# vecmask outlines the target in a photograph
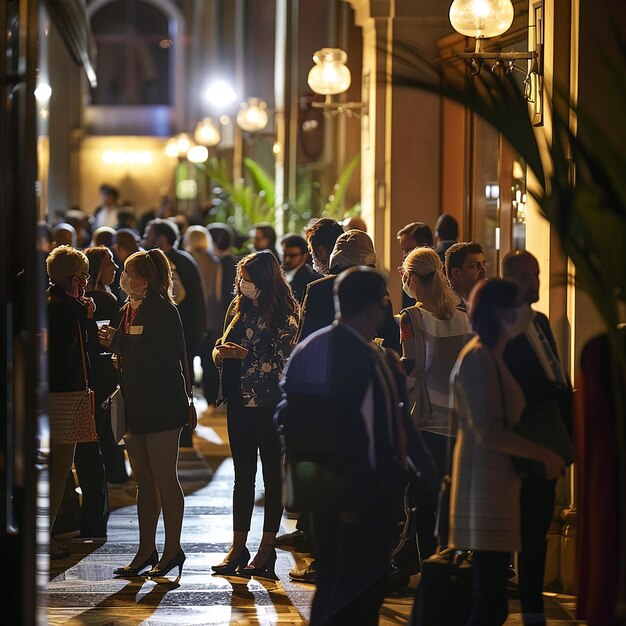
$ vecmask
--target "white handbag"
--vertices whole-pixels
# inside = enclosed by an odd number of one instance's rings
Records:
[[[110,416],[111,428],[115,442],[119,445],[124,445],[123,437],[126,431],[125,406],[124,398],[119,384],[106,400],[101,405],[103,409],[110,408]]]

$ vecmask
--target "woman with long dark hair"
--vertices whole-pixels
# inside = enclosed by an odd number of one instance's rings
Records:
[[[117,445],[112,433],[109,410],[102,408],[102,403],[114,390],[118,382],[118,376],[109,352],[102,350],[102,346],[98,346],[97,354],[92,355],[93,384],[95,396],[96,422],[99,435],[99,441],[105,467],[106,481],[113,484],[124,484],[130,479],[126,466],[124,446]],[[85,249],[85,254],[89,261],[89,270],[90,278],[86,288],[86,295],[92,298],[96,305],[95,318],[99,326],[105,323],[117,328],[120,321],[120,309],[117,298],[112,292],[110,286],[113,282],[118,268],[110,249],[104,246],[98,246]],[[79,448],[77,447],[76,458],[79,454]]]
[[[216,573],[273,576],[276,557],[274,542],[282,514],[280,442],[273,418],[276,407],[280,399],[279,378],[294,344],[298,327],[299,306],[274,255],[269,251],[262,251],[245,256],[237,265],[235,296],[226,316],[223,336],[216,343],[213,355],[221,374],[222,394],[227,403],[227,417],[228,431],[235,472],[233,499],[233,542],[225,560],[212,568]],[[265,502],[263,535],[256,555],[248,567],[250,554],[246,545],[254,505],[255,481],[258,452],[261,458],[265,490]]]
[[[144,575],[152,577],[164,576],[176,566],[181,576],[185,556],[180,544],[184,507],[184,496],[177,473],[180,434],[188,419],[190,399],[187,394],[183,372],[184,344],[182,325],[172,294],[172,274],[169,262],[161,249],[136,252],[126,260],[119,284],[129,298],[122,312],[122,320],[118,328],[104,326],[100,332],[100,341],[118,356],[121,388],[125,403],[126,431],[124,438],[133,474],[137,482],[137,508],[139,524],[139,548],[131,563],[114,571],[118,576],[135,576],[152,566]],[[162,509],[165,531],[165,544],[160,560],[156,548],[156,529]]]

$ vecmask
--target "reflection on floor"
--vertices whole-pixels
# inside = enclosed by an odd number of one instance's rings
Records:
[[[279,580],[212,576],[210,566],[222,561],[231,540],[232,463],[229,455],[224,412],[204,413],[195,434],[194,448],[180,450],[180,476],[186,496],[186,504],[182,543],[187,557],[182,577],[178,582],[165,585],[141,579],[113,579],[112,569],[128,564],[134,555],[138,540],[138,532],[133,485],[110,489],[112,511],[108,526],[107,543],[71,543],[72,556],[62,561],[51,561],[46,597],[47,605],[45,623],[52,625],[96,624],[105,625],[246,624],[306,624],[315,586],[291,582],[287,573],[295,566],[305,566],[311,556],[279,549],[276,570]],[[418,577],[413,577],[411,586],[402,592],[387,598],[381,613],[380,625],[406,624],[410,615],[413,593]],[[580,623],[573,620],[574,598],[547,597],[550,626]],[[255,508],[249,544],[252,553],[257,548],[262,529],[262,506]],[[522,625],[518,604],[512,599],[508,625]],[[294,530],[294,521],[284,516],[281,532]],[[262,479],[259,471],[258,499],[262,500]],[[160,524],[157,542],[162,547],[163,529]],[[47,557],[41,555],[41,570],[47,565]]]

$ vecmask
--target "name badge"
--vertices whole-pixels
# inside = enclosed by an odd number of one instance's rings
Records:
[[[133,335],[139,335],[143,333],[143,326],[131,326],[130,329],[130,334]]]

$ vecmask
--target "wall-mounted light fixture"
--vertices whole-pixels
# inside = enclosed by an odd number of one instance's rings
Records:
[[[237,125],[243,130],[247,132],[257,132],[262,130],[267,126],[268,122],[267,104],[259,98],[252,97],[246,101],[241,103],[240,108],[237,114],[236,119]]]
[[[309,72],[307,80],[310,87],[314,93],[327,96],[324,102],[312,102],[312,107],[321,108],[328,114],[333,115],[344,113],[348,115],[367,115],[367,103],[361,102],[334,102],[331,96],[343,93],[350,87],[351,81],[350,71],[346,64],[348,55],[342,50],[337,48],[322,48],[314,53],[313,58],[315,64]]]
[[[218,126],[212,118],[206,117],[197,124],[194,131],[194,139],[197,144],[204,146],[212,147],[220,143],[221,138],[221,134]]]
[[[472,74],[478,74],[486,64],[493,71],[501,67],[507,72],[520,71],[526,75],[526,98],[531,101],[528,86],[532,79],[541,74],[541,44],[538,40],[534,50],[519,52],[484,52],[484,43],[487,38],[496,37],[506,32],[512,26],[514,15],[514,9],[511,0],[453,0],[449,10],[449,17],[452,27],[461,34],[470,37],[475,37],[475,51],[467,53],[456,53],[455,57],[467,60],[470,65]],[[516,65],[517,60],[528,60],[528,66],[526,70]]]

